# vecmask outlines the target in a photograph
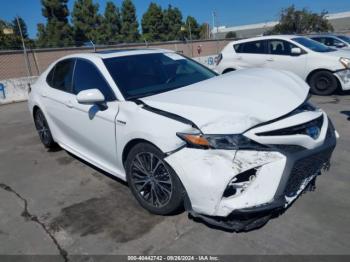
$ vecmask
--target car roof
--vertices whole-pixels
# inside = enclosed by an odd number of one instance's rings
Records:
[[[289,40],[296,37],[305,37],[301,35],[266,35],[268,36],[263,36],[248,38],[235,41],[230,42],[230,44],[234,43],[234,44],[238,43],[242,43],[246,42],[255,41],[271,39],[276,39]]]
[[[313,34],[311,35],[306,36],[311,38],[314,37],[331,37],[336,38],[339,36],[332,34]]]
[[[149,54],[162,53],[174,53],[174,51],[173,50],[161,49],[156,49],[147,48],[143,49],[123,49],[107,50],[103,50],[95,52],[87,53],[79,53],[66,56],[59,60],[70,58],[88,58],[86,59],[97,58],[104,59],[116,57],[135,55]]]

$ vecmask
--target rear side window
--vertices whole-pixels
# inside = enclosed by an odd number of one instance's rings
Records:
[[[247,42],[234,45],[235,52],[238,53],[242,53],[259,54],[267,54],[265,44],[266,41],[262,40],[260,41]]]
[[[47,78],[47,83],[53,88],[63,91],[67,92],[71,92],[72,88],[72,82],[73,72],[75,61],[75,59],[67,59],[69,60],[65,60],[58,62],[48,75]]]
[[[328,46],[334,46],[338,44],[341,44],[342,42],[332,37],[313,37],[315,38],[311,38],[313,39],[324,44]]]
[[[89,89],[99,89],[105,97],[106,101],[111,101],[116,100],[115,96],[109,85],[95,65],[90,62],[86,60],[81,59],[77,59],[74,74],[73,90],[74,94],[78,94],[81,91]]]

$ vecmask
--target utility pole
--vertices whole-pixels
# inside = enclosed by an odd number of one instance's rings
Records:
[[[190,35],[191,49],[191,57],[193,57],[193,43],[192,39],[191,24],[190,19],[188,19],[189,35],[190,33],[189,37]]]
[[[27,50],[26,49],[25,42],[24,40],[22,31],[18,16],[16,16],[16,18],[17,24],[19,29],[22,42],[23,49],[25,61],[27,69],[28,76],[31,76],[32,74],[28,58]]]
[[[212,13],[212,31],[213,35],[212,33],[213,39],[216,39],[216,35],[214,33],[215,24],[215,20],[216,14],[214,10]]]

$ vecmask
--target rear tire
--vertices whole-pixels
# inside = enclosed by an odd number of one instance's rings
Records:
[[[57,146],[54,140],[53,139],[51,132],[46,119],[43,113],[40,109],[37,109],[35,112],[34,117],[34,121],[36,129],[38,133],[40,139],[43,145],[47,148],[54,148]]]
[[[173,169],[164,161],[164,154],[157,148],[147,143],[140,143],[133,147],[128,154],[125,164],[127,179],[131,191],[141,206],[152,213],[160,215],[168,215],[174,213],[182,208],[185,194],[185,191],[180,180]]]
[[[338,86],[338,82],[336,78],[331,72],[327,71],[319,71],[312,74],[312,75],[308,81],[311,88],[311,93],[323,96],[330,95],[335,92]]]

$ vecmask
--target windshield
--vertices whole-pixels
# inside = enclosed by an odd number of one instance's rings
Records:
[[[341,35],[336,36],[341,39],[349,44],[350,44],[350,37],[349,36]]]
[[[125,99],[134,99],[161,93],[179,88],[199,82],[213,77],[217,75],[216,73],[194,61],[175,53],[157,53],[155,54],[148,54],[124,56],[105,59],[103,60],[109,72],[118,86]]]
[[[311,49],[312,51],[319,52],[329,52],[336,51],[336,49],[330,48],[316,41],[312,40],[308,38],[303,37],[299,37],[291,39],[307,48]]]

